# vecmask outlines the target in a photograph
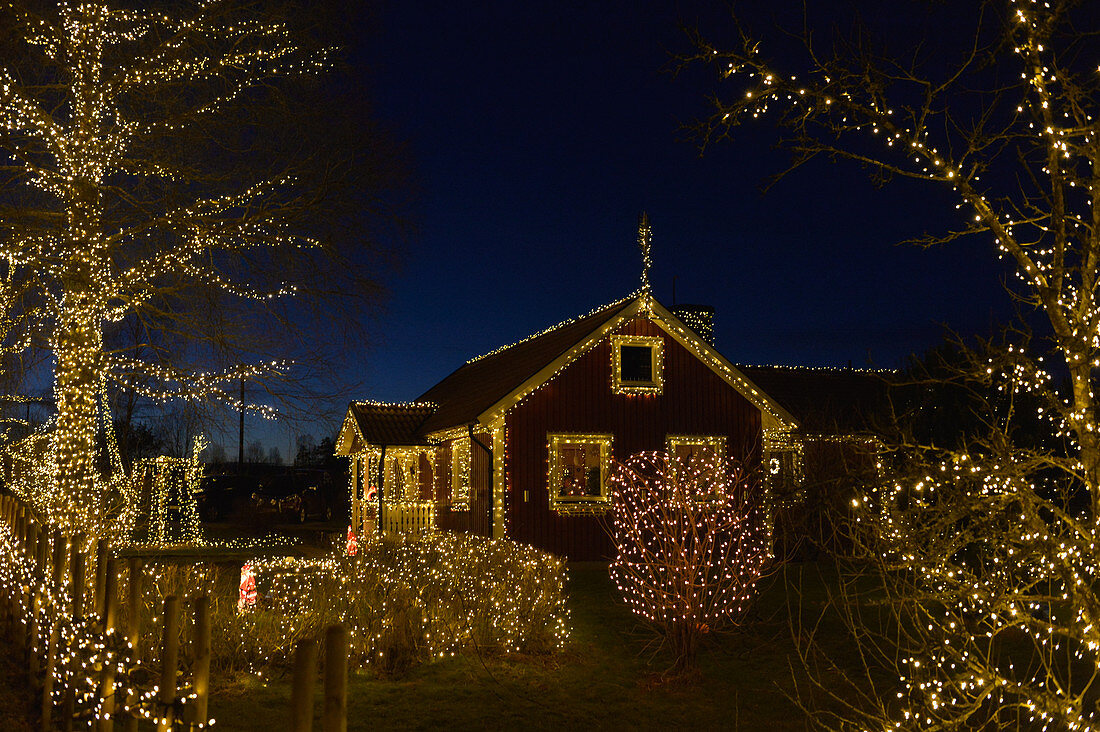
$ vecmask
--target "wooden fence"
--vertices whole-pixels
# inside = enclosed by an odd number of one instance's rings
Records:
[[[382,516],[381,525],[384,534],[411,534],[421,533],[435,528],[434,512],[435,508],[433,503],[429,501],[417,501],[419,502],[382,503]]]
[[[192,598],[190,662],[182,674],[180,668],[180,599],[173,595],[162,599],[159,657],[150,665],[138,658],[141,627],[143,562],[133,557],[127,561],[127,597],[124,603],[119,596],[120,560],[112,556],[105,540],[91,542],[81,535],[66,537],[60,530],[48,528],[24,503],[7,494],[0,496],[0,631],[22,652],[43,730],[85,728],[100,732],[137,731],[139,720],[150,720],[159,732],[205,729],[214,723],[208,716],[211,645],[210,598],[204,595]],[[348,637],[345,627],[336,624],[326,631],[322,729],[326,732],[345,732]],[[291,719],[293,732],[308,732],[312,729],[317,650],[314,641],[300,641],[295,650]],[[120,608],[125,608],[125,627],[119,627]]]

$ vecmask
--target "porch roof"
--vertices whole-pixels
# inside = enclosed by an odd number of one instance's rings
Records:
[[[354,418],[357,431],[360,438],[364,443],[372,445],[413,445],[424,444],[420,429],[424,422],[436,409],[435,405],[421,402],[410,404],[385,404],[366,402],[352,402],[348,410]]]

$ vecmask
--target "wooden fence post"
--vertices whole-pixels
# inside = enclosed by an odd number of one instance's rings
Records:
[[[101,670],[99,689],[99,696],[102,701],[101,716],[98,723],[99,732],[112,732],[114,728],[114,721],[116,705],[116,689],[115,684],[117,659],[107,655]],[[118,599],[117,590],[118,579],[116,561],[113,557],[105,561],[103,593],[103,612],[102,616],[104,633],[110,638],[115,632],[116,628]]]
[[[40,526],[38,540],[36,546],[36,558],[35,578],[38,583],[44,584],[49,575],[47,571],[46,565],[49,554],[49,537],[45,526]]]
[[[78,621],[84,614],[84,598],[86,574],[86,558],[82,549],[83,537],[78,534],[74,539],[70,549],[70,563],[71,597],[72,603],[71,610],[73,619]]]
[[[188,706],[185,720],[192,729],[198,725],[206,725],[208,721],[209,678],[211,651],[210,600],[209,595],[202,595],[195,599],[192,645],[194,656],[191,668],[192,689],[195,696],[193,703]]]
[[[38,589],[32,588],[31,614],[28,625],[27,642],[25,650],[25,659],[27,668],[28,682],[32,690],[38,685],[39,659],[37,644],[39,631],[39,615],[41,604],[41,593]]]
[[[52,545],[53,552],[51,572],[51,578],[53,585],[53,590],[56,591],[60,586],[65,567],[65,558],[66,544],[65,539],[59,528],[54,530],[52,540]]]
[[[85,580],[86,558],[82,549],[84,537],[80,534],[76,534],[70,548],[70,565],[71,616],[74,622],[83,617]],[[72,730],[75,713],[76,692],[74,679],[78,671],[73,660],[69,661],[69,683],[64,693],[62,711],[62,728],[68,732]]]
[[[101,627],[105,627],[103,624],[105,619],[106,611],[105,597],[106,567],[108,552],[108,543],[106,539],[99,539],[96,544],[96,559],[94,593],[95,600],[94,611],[100,621]]]
[[[316,676],[316,667],[317,645],[313,639],[304,639],[297,643],[295,652],[291,703],[292,707],[292,732],[311,732],[313,719],[313,694]]]
[[[140,558],[130,557],[128,561],[129,580],[128,593],[127,639],[131,647],[132,656],[136,659],[140,657],[139,643],[141,632],[142,594],[142,579]],[[127,715],[124,726],[125,732],[137,732],[139,717],[135,711]],[[132,709],[136,706],[138,699],[136,693],[132,693],[127,696],[127,708]]]
[[[166,732],[173,727],[177,685],[179,614],[179,597],[174,595],[170,595],[164,599],[163,630],[162,671],[158,697],[158,706],[163,708],[163,715],[157,718],[157,732]]]
[[[53,700],[52,698],[54,675],[60,638],[58,629],[55,625],[51,630],[47,648],[45,672],[43,680],[40,713],[41,731],[46,732],[53,730],[52,719]]]
[[[346,626],[339,624],[327,628],[325,637],[324,692],[324,704],[322,720],[322,732],[347,732],[347,662],[348,636]]]

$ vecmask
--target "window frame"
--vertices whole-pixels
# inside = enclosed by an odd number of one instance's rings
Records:
[[[666,451],[675,470],[675,447],[692,447],[699,446],[716,448],[716,457],[720,460],[725,459],[727,455],[727,435],[702,435],[668,434],[666,438]]]
[[[613,446],[613,435],[605,433],[548,433],[547,439],[548,453],[548,464],[547,485],[550,509],[558,513],[569,514],[600,513],[610,509],[610,494],[609,477]],[[598,445],[600,449],[600,466],[601,476],[600,495],[594,496],[561,497],[560,492],[562,487],[561,478],[561,448],[568,444],[589,445]]]
[[[470,498],[472,463],[472,445],[469,436],[458,437],[450,443],[450,505],[452,511],[468,511],[470,507]]]
[[[663,353],[664,339],[658,336],[614,335],[611,338],[612,364],[612,393],[617,394],[663,394]],[[649,347],[651,357],[651,380],[647,382],[633,381],[623,381],[621,372],[622,364],[622,346]]]
[[[702,435],[668,434],[666,438],[666,449],[669,459],[669,469],[674,477],[677,469],[677,462],[675,452],[676,446],[699,446],[716,448],[717,462],[720,466],[727,456],[727,435]]]

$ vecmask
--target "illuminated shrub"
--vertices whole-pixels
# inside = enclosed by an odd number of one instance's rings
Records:
[[[762,503],[762,490],[758,481],[739,466],[724,460],[671,459],[663,453],[640,453],[615,466],[611,474],[612,526],[616,555],[610,566],[611,576],[631,610],[651,624],[668,645],[675,659],[675,674],[693,669],[701,638],[712,630],[737,625],[755,597],[756,585],[771,560],[771,532]]]
[[[384,673],[400,673],[412,664],[474,647],[495,652],[541,653],[560,648],[568,635],[564,588],[565,565],[554,556],[508,540],[491,540],[464,534],[443,533],[417,539],[374,540],[361,543],[359,556],[347,557],[340,553],[321,560],[283,559],[254,561],[261,598],[259,609],[246,615],[255,619],[272,618],[280,633],[266,633],[264,653],[273,661],[285,660],[297,639],[320,636],[326,625],[341,621],[349,626],[352,665],[370,665]]]

